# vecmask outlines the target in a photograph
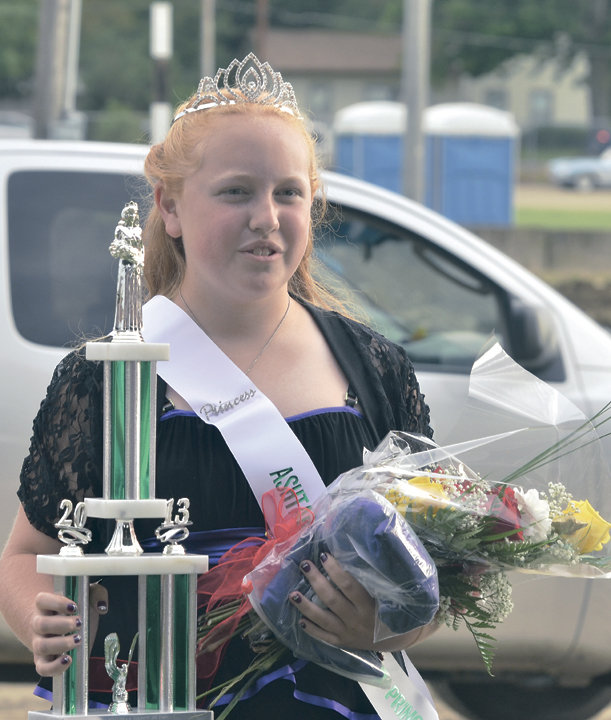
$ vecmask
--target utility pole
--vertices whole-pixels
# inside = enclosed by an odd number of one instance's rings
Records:
[[[257,19],[255,45],[255,53],[261,62],[267,62],[267,44],[269,25],[269,5],[268,0],[257,0]]]
[[[35,137],[43,138],[83,139],[85,127],[85,115],[76,111],[76,98],[78,75],[81,15],[81,0],[40,0],[38,43],[36,70],[34,109],[35,123]]]
[[[70,0],[70,9],[68,23],[68,41],[66,55],[66,76],[64,92],[64,101],[63,106],[65,113],[69,115],[76,112],[76,98],[78,86],[78,75],[80,48],[80,37],[82,6],[82,0]]]
[[[172,106],[168,101],[169,92],[168,85],[169,62],[173,54],[173,7],[171,2],[153,2],[150,6],[150,55],[154,62],[154,99],[150,107],[151,143],[155,144],[164,140],[172,120]]]
[[[215,60],[216,52],[215,41],[216,37],[215,10],[216,0],[201,0],[200,41],[201,63],[201,77],[214,77],[217,70]]]
[[[403,192],[405,196],[419,202],[423,202],[425,193],[425,141],[422,125],[423,114],[428,104],[429,95],[430,67],[431,0],[403,0],[404,15],[403,24],[402,99],[407,108],[407,125],[404,140],[403,167]]]

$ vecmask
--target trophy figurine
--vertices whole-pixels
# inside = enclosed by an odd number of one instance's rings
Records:
[[[104,647],[105,653],[105,668],[109,676],[114,682],[112,693],[112,702],[108,709],[111,714],[127,714],[131,711],[131,707],[128,701],[128,694],[126,689],[127,679],[127,675],[133,649],[133,645],[128,662],[119,667],[117,660],[120,649],[120,645],[118,637],[116,633],[111,633],[105,639]]]
[[[29,712],[29,720],[69,718],[78,720],[93,716],[124,715],[140,720],[163,720],[174,718],[213,720],[213,712],[195,708],[196,681],[197,575],[208,571],[208,556],[188,554],[180,544],[189,535],[189,501],[184,497],[177,502],[178,513],[172,518],[175,500],[155,498],[156,400],[156,362],[169,359],[169,345],[144,342],[142,335],[142,276],[144,253],[136,203],[126,204],[109,251],[119,262],[114,330],[108,338],[86,344],[86,359],[104,363],[103,417],[103,498],[87,498],[73,509],[69,499],[62,502],[63,515],[56,526],[64,546],[58,555],[37,556],[37,571],[54,576],[55,591],[74,600],[82,612],[81,644],[72,651],[73,661],[64,674],[53,678],[53,712]],[[119,639],[113,632],[105,640],[105,667],[114,684],[112,701],[108,709],[90,709],[88,700],[89,656],[89,577],[137,575],[138,579],[138,673],[138,705],[130,708],[126,688],[127,672],[134,646],[130,651],[128,663],[118,663]],[[115,521],[114,534],[103,554],[88,554],[82,550],[91,538],[91,532],[84,527],[88,516]],[[143,553],[134,529],[135,518],[163,518],[156,535],[166,546],[163,552]]]

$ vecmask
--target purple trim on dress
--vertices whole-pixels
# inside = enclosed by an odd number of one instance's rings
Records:
[[[243,547],[261,544],[265,541],[265,529],[258,527],[248,527],[246,528],[231,528],[207,531],[191,532],[187,539],[181,543],[188,553],[204,554],[208,555],[210,567],[217,565],[222,555],[237,544],[243,542]],[[157,552],[163,545],[155,536],[140,542],[145,552]],[[245,540],[252,540],[246,544]]]
[[[249,690],[245,692],[240,701],[248,699],[256,694],[271,682],[280,679],[288,679],[295,683],[295,679],[294,674],[303,668],[308,662],[304,660],[297,660],[296,662],[284,666],[268,674],[261,677],[257,681]],[[235,694],[225,694],[215,705],[215,707],[225,705],[231,702]]]
[[[353,414],[359,417],[363,417],[361,413],[353,408],[348,406],[341,406],[335,407],[322,408],[309,411],[300,414],[285,418],[286,422],[291,422],[313,416],[321,414],[341,413],[344,412]]]
[[[170,418],[180,416],[187,416],[198,417],[194,411],[188,411],[180,409],[173,409],[163,414],[160,418],[160,422],[164,421]]]
[[[300,691],[295,688],[293,694],[295,699],[304,703],[333,710],[349,720],[380,720],[379,714],[360,713],[349,709],[337,702],[327,698],[313,695]],[[271,682],[281,679],[290,681],[296,685],[295,674],[308,663],[304,660],[298,660],[293,663],[284,666],[260,678],[242,697],[240,701],[251,698]],[[229,704],[233,698],[235,694],[226,694],[214,706],[221,706]]]
[[[34,695],[50,702],[54,701],[53,700],[53,694],[50,690],[40,687],[38,684],[33,691]],[[95,701],[89,700],[88,705],[89,709],[100,709],[107,710],[109,706]]]
[[[343,412],[347,412],[355,415],[359,417],[363,417],[361,413],[353,408],[348,406],[340,406],[338,407],[333,407],[321,408],[285,418],[286,422],[292,422],[316,415]],[[188,411],[180,409],[175,409],[169,411],[161,416],[160,421],[164,421],[173,417],[177,417],[181,416],[188,417],[199,417],[194,411]]]

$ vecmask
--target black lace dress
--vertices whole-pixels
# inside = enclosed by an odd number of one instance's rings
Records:
[[[419,391],[412,366],[402,350],[368,328],[330,312],[308,307],[349,381],[351,390],[360,400],[356,407],[324,408],[286,420],[309,454],[326,485],[341,473],[361,464],[363,448],[373,449],[389,430],[396,429],[431,435],[428,410]],[[59,504],[66,496],[76,502],[87,496],[101,496],[102,416],[101,405],[102,365],[85,361],[82,352],[74,352],[59,364],[36,419],[30,452],[23,465],[19,497],[32,526],[55,538]],[[263,522],[261,511],[241,471],[217,429],[202,422],[194,413],[172,410],[163,414],[165,384],[160,380],[158,398],[157,497],[191,499],[192,550],[209,553],[213,563],[223,549],[250,535],[262,534]],[[234,720],[291,716],[293,720],[335,719],[374,720],[377,716],[357,683],[294,658],[264,677],[231,714]],[[104,578],[102,582],[109,589],[109,612],[102,619],[91,657],[103,657],[102,640],[109,632],[119,632],[123,658],[127,653],[136,630],[136,583],[127,578]],[[247,646],[240,640],[231,643],[216,680],[235,677],[253,659]],[[89,552],[103,552],[113,528],[110,522],[89,520],[94,536]],[[139,539],[152,538],[157,521],[138,521],[135,526]],[[101,693],[96,700],[109,701]],[[358,410],[365,407],[366,417]]]

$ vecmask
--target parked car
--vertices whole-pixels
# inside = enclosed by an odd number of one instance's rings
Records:
[[[551,160],[548,164],[548,169],[551,180],[555,183],[562,186],[571,187],[579,191],[589,191],[599,187],[611,187],[611,148],[607,148],[597,157],[561,157]]]
[[[458,418],[466,395],[470,368],[483,342],[494,331],[517,362],[570,398],[589,416],[611,398],[611,335],[539,279],[471,233],[418,204],[380,188],[330,172],[324,177],[330,210],[317,250],[323,270],[354,289],[376,327],[409,351],[431,411],[437,439],[442,441]],[[140,198],[143,181],[141,173],[146,146],[21,140],[0,142],[1,219],[0,230],[0,334],[4,340],[0,361],[0,391],[3,401],[0,417],[0,540],[5,540],[18,505],[15,493],[22,459],[27,452],[32,421],[55,366],[74,341],[110,331],[113,323],[116,273],[108,249],[121,210],[127,200]],[[515,610],[496,633],[499,643],[493,678],[487,676],[470,634],[444,629],[411,652],[414,662],[451,704],[475,720],[503,720],[524,714],[531,720],[585,720],[611,701],[611,584],[602,581],[556,578],[523,579],[515,578]],[[28,662],[29,656],[3,623],[0,627],[0,663]]]

